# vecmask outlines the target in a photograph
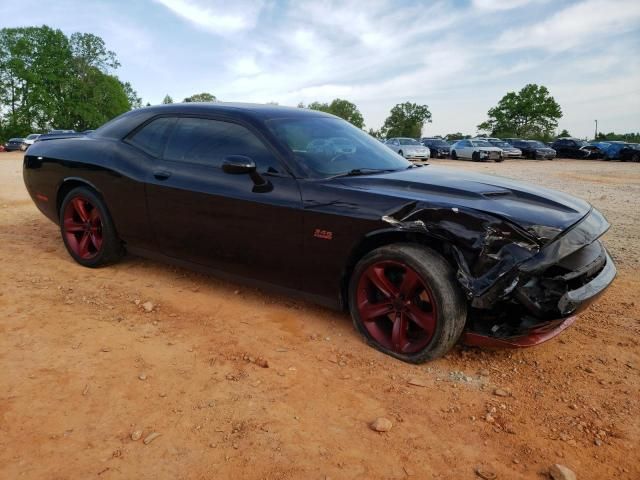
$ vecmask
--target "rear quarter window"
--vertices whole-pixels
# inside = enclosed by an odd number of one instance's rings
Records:
[[[161,157],[167,140],[172,127],[176,120],[175,118],[166,117],[162,117],[151,121],[133,134],[127,140],[127,142],[154,157]]]

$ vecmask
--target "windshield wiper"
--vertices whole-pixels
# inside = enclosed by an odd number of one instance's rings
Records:
[[[395,169],[385,169],[363,168],[356,168],[358,169],[353,169],[347,172],[342,173],[328,177],[330,179],[343,177],[365,175],[378,173],[391,172],[398,171]]]

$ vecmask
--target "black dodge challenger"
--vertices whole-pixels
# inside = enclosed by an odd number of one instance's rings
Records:
[[[420,362],[442,356],[460,339],[467,344],[491,346],[533,346],[555,336],[574,321],[574,315],[605,290],[615,277],[616,267],[599,239],[610,227],[604,217],[588,203],[562,193],[491,176],[410,163],[359,129],[329,114],[305,109],[239,104],[169,104],[135,110],[116,118],[88,135],[39,141],[26,151],[23,178],[34,203],[48,218],[60,225],[62,239],[71,256],[85,267],[99,267],[116,261],[127,251],[209,271],[232,278],[242,278],[258,286],[275,285],[323,304],[349,310],[356,328],[372,346],[403,361]]]

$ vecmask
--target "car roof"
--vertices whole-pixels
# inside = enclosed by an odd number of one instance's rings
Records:
[[[158,115],[226,115],[247,121],[258,120],[262,121],[279,118],[304,118],[315,117],[338,118],[330,114],[306,108],[288,107],[269,104],[261,104],[226,102],[193,102],[191,103],[181,103],[167,104],[145,107],[133,110],[123,114],[95,130],[95,135],[104,137],[121,138],[142,123],[151,118]]]

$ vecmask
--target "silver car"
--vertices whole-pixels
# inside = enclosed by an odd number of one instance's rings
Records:
[[[430,159],[430,150],[415,139],[402,137],[389,138],[385,143],[389,148],[407,159]]]

